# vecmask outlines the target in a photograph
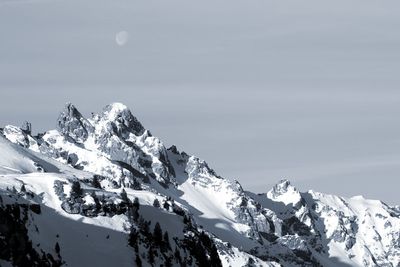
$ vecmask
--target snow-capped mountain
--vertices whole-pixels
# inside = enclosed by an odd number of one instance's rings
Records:
[[[102,112],[86,118],[71,104],[67,104],[57,119],[57,128],[34,136],[28,123],[21,128],[8,125],[0,130],[0,266],[31,266],[250,266],[400,266],[400,206],[392,207],[380,201],[360,197],[346,198],[309,191],[304,193],[300,192],[286,180],[281,181],[265,194],[257,194],[245,191],[238,182],[221,177],[203,160],[180,151],[174,146],[167,149],[159,138],[153,136],[123,104],[115,103],[105,107]]]

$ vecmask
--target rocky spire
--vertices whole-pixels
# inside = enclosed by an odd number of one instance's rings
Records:
[[[57,121],[57,128],[60,133],[67,137],[72,138],[75,142],[81,143],[87,140],[89,132],[93,132],[93,127],[88,120],[83,117],[82,115],[76,108],[73,104],[67,103],[64,109],[60,114]]]

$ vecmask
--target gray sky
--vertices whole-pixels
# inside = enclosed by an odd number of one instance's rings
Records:
[[[378,198],[393,204],[399,204],[400,168],[400,33],[399,1],[345,0],[330,1],[226,0],[141,0],[68,0],[48,1],[0,0],[0,125],[11,124],[19,125],[25,120],[31,121],[36,131],[54,128],[56,119],[65,102],[71,101],[85,114],[98,111],[106,104],[117,101],[125,103],[152,133],[162,139],[166,145],[177,144],[179,148],[205,159],[223,176],[240,181],[246,189],[264,193],[279,179],[288,178],[302,190],[310,189],[348,196],[361,194],[369,198]],[[121,30],[129,32],[129,39],[125,46],[117,46],[114,35]]]

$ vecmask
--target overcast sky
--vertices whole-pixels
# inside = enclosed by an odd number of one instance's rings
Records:
[[[0,125],[13,124],[19,125],[25,120],[32,121],[35,132],[54,128],[56,119],[65,102],[72,101],[85,115],[100,111],[105,104],[118,101],[126,104],[151,132],[162,139],[167,146],[174,144],[189,153],[203,158],[221,175],[231,179],[238,179],[246,189],[264,193],[281,178],[287,178],[302,190],[312,189],[346,196],[358,195],[381,199],[392,204],[400,204],[400,30],[399,1],[339,0],[332,1],[240,0],[68,0],[48,1],[0,0]],[[123,29],[130,34],[125,46],[116,45],[115,34]]]

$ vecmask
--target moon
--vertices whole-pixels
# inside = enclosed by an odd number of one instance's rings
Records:
[[[123,46],[128,42],[129,36],[129,35],[127,31],[121,31],[117,33],[115,37],[115,42],[116,40],[117,45],[122,46]]]

